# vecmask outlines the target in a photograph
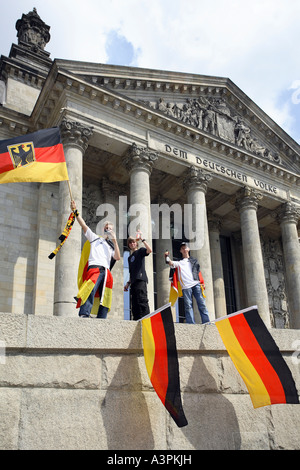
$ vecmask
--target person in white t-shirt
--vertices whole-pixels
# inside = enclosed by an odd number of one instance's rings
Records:
[[[185,242],[181,242],[180,252],[182,256],[182,260],[176,261],[169,260],[169,264],[172,268],[176,268],[178,271],[178,278],[181,285],[184,302],[186,323],[195,323],[192,298],[195,297],[201,318],[202,323],[210,322],[209,315],[200,285],[199,272],[200,274],[200,266],[197,260],[189,255],[189,247]]]
[[[74,199],[71,203],[71,209],[76,214],[76,218],[79,224],[82,228],[85,236],[90,243],[90,252],[88,262],[88,270],[93,269],[99,269],[99,274],[93,289],[85,303],[80,307],[79,316],[86,318],[90,316],[90,313],[93,306],[95,294],[99,289],[99,296],[101,297],[104,281],[106,269],[111,269],[112,260],[120,260],[120,252],[115,233],[113,230],[113,226],[110,222],[106,222],[104,226],[104,233],[105,237],[100,237],[91,230],[77,211]],[[96,318],[107,318],[108,308],[102,305],[101,304]]]

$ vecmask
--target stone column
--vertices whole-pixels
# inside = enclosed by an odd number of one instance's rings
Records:
[[[221,223],[220,219],[214,216],[209,215],[208,219],[210,248],[211,256],[212,270],[215,313],[216,319],[228,314],[227,313],[225,290],[222,261],[220,241],[220,233]]]
[[[55,261],[50,261],[47,256],[57,247],[57,206],[58,202],[57,183],[40,183],[38,190],[37,228],[36,260],[35,264],[33,294],[33,306],[35,315],[53,315],[53,310],[55,278]]]
[[[283,205],[279,214],[282,236],[282,241],[284,257],[286,278],[286,285],[288,301],[288,306],[290,317],[290,327],[300,329],[300,247],[297,230],[297,224],[300,218],[300,209],[288,202]]]
[[[62,248],[56,256],[56,270],[54,304],[54,315],[61,316],[77,316],[78,313],[75,308],[76,303],[74,297],[77,293],[77,278],[78,268],[81,252],[82,229],[76,221],[68,239]],[[92,134],[92,129],[88,128],[77,122],[68,121],[64,119],[61,125],[61,133],[64,149],[72,195],[81,214],[82,210],[82,177],[83,155],[87,148],[89,139]],[[70,195],[67,181],[60,182],[59,195],[58,230],[60,234],[68,219],[70,212]]]
[[[125,195],[124,187],[113,182],[106,178],[102,178],[102,189],[105,203],[111,204],[114,208],[116,217],[116,221],[111,221],[115,223],[115,231],[120,252],[121,259],[114,264],[112,271],[113,279],[113,288],[111,309],[107,317],[122,320],[124,320],[124,270],[123,255],[124,251],[123,247],[122,228],[118,224],[121,218],[119,212],[120,209],[119,204],[119,197]]]
[[[268,298],[260,240],[257,216],[258,201],[262,199],[262,195],[255,190],[245,187],[237,194],[236,205],[240,215],[241,228],[245,271],[246,286],[248,306],[257,305],[259,314],[265,323],[267,327],[271,327]]]
[[[242,241],[241,232],[236,232],[232,234],[232,243],[233,247],[232,254],[233,272],[234,280],[234,286],[236,298],[236,309],[240,310],[246,305],[247,301],[246,287],[245,272],[243,254],[242,245]]]
[[[150,150],[149,148],[139,147],[134,143],[130,148],[123,160],[124,165],[130,174],[130,201],[129,214],[131,218],[129,229],[131,232],[136,230],[136,228],[140,228],[144,238],[147,239],[150,246],[152,245],[151,208],[150,183],[150,177],[154,163],[158,158],[157,153]],[[154,311],[154,303],[153,260],[153,254],[150,254],[145,260],[145,265],[148,278],[148,294],[150,311]],[[135,236],[135,233],[129,233],[130,236]]]
[[[191,250],[191,256],[197,258],[200,264],[200,268],[204,279],[206,288],[205,290],[206,304],[211,321],[215,318],[215,314],[212,273],[210,247],[209,240],[207,216],[205,194],[206,194],[208,182],[212,179],[211,175],[193,166],[191,166],[183,180],[183,186],[187,193],[188,207],[185,207],[185,212],[188,211],[188,214],[192,214],[192,230],[196,232],[197,242],[194,250],[192,239],[189,243]],[[200,323],[200,316],[195,308],[195,317]],[[186,221],[186,213],[184,226],[185,232],[187,232]]]
[[[157,306],[158,308],[169,302],[170,290],[171,284],[169,278],[170,266],[166,264],[164,255],[165,251],[169,251],[171,260],[173,259],[172,238],[170,222],[170,212],[166,213],[162,210],[159,213],[156,219],[159,226],[154,228],[157,232],[156,241],[156,272],[157,294]],[[162,207],[163,204],[169,207],[172,205],[170,201],[158,196],[158,206]],[[166,239],[163,233],[163,229],[165,229],[169,226],[169,238]]]

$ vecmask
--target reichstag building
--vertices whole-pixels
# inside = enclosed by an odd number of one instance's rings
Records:
[[[60,126],[72,194],[85,221],[94,230],[106,215],[104,208],[114,208],[116,229],[122,256],[113,269],[114,282],[111,318],[131,320],[129,295],[123,289],[128,273],[127,231],[132,215],[131,208],[139,203],[145,209],[137,215],[153,251],[146,262],[150,308],[154,310],[168,302],[170,289],[169,268],[165,262],[164,253],[167,249],[173,259],[180,259],[179,249],[181,240],[192,241],[185,227],[196,227],[194,237],[199,239],[190,250],[199,261],[206,286],[206,303],[212,320],[255,304],[266,325],[276,328],[300,328],[300,257],[298,225],[300,213],[299,145],[228,78],[199,75],[51,58],[45,47],[50,40],[49,28],[34,9],[16,22],[18,44],[12,44],[8,57],[2,55],[0,61],[0,139],[8,139],[47,128]],[[75,224],[68,239],[53,261],[48,259],[70,214],[70,195],[67,181],[56,183],[17,183],[1,185],[1,282],[0,311],[48,316],[76,316],[77,271],[84,239],[79,224]],[[184,310],[180,299],[174,308],[176,322],[184,322]],[[201,207],[199,221],[193,220],[193,207]]]

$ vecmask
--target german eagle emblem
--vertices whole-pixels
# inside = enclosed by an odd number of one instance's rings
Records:
[[[8,146],[8,151],[12,160],[15,169],[16,168],[23,167],[35,161],[35,155],[34,146],[33,142],[26,142],[24,143],[16,144]]]

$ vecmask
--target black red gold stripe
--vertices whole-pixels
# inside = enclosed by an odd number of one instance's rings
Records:
[[[180,391],[179,367],[174,327],[171,309],[169,305],[141,320],[142,324],[142,332],[144,355],[147,371],[152,384],[157,394],[169,413],[176,423],[178,427],[182,427],[188,424],[183,410]]]
[[[76,297],[77,303],[76,309],[81,307],[86,301],[93,289],[99,276],[99,268],[92,268],[88,269],[88,260],[90,252],[90,242],[87,240],[84,245],[82,251],[78,271],[78,275],[77,280],[79,289]],[[90,315],[96,318],[100,304],[107,307],[110,311],[112,300],[113,277],[109,269],[105,269],[105,277],[103,282],[103,286],[101,298],[99,296],[99,291],[97,291],[94,298],[94,303]]]
[[[61,140],[59,128],[55,127],[38,131],[34,133],[28,134],[11,139],[0,141],[0,183],[25,182],[48,182],[68,180],[68,175],[63,146]],[[28,143],[33,146],[34,156],[34,160],[23,166],[16,167],[10,152],[12,147],[17,147]]]
[[[269,405],[283,403],[299,403],[298,395],[293,377],[274,340],[260,317],[256,306],[233,314],[215,321],[216,325],[226,348],[237,369],[242,377],[248,389],[254,408]]]

